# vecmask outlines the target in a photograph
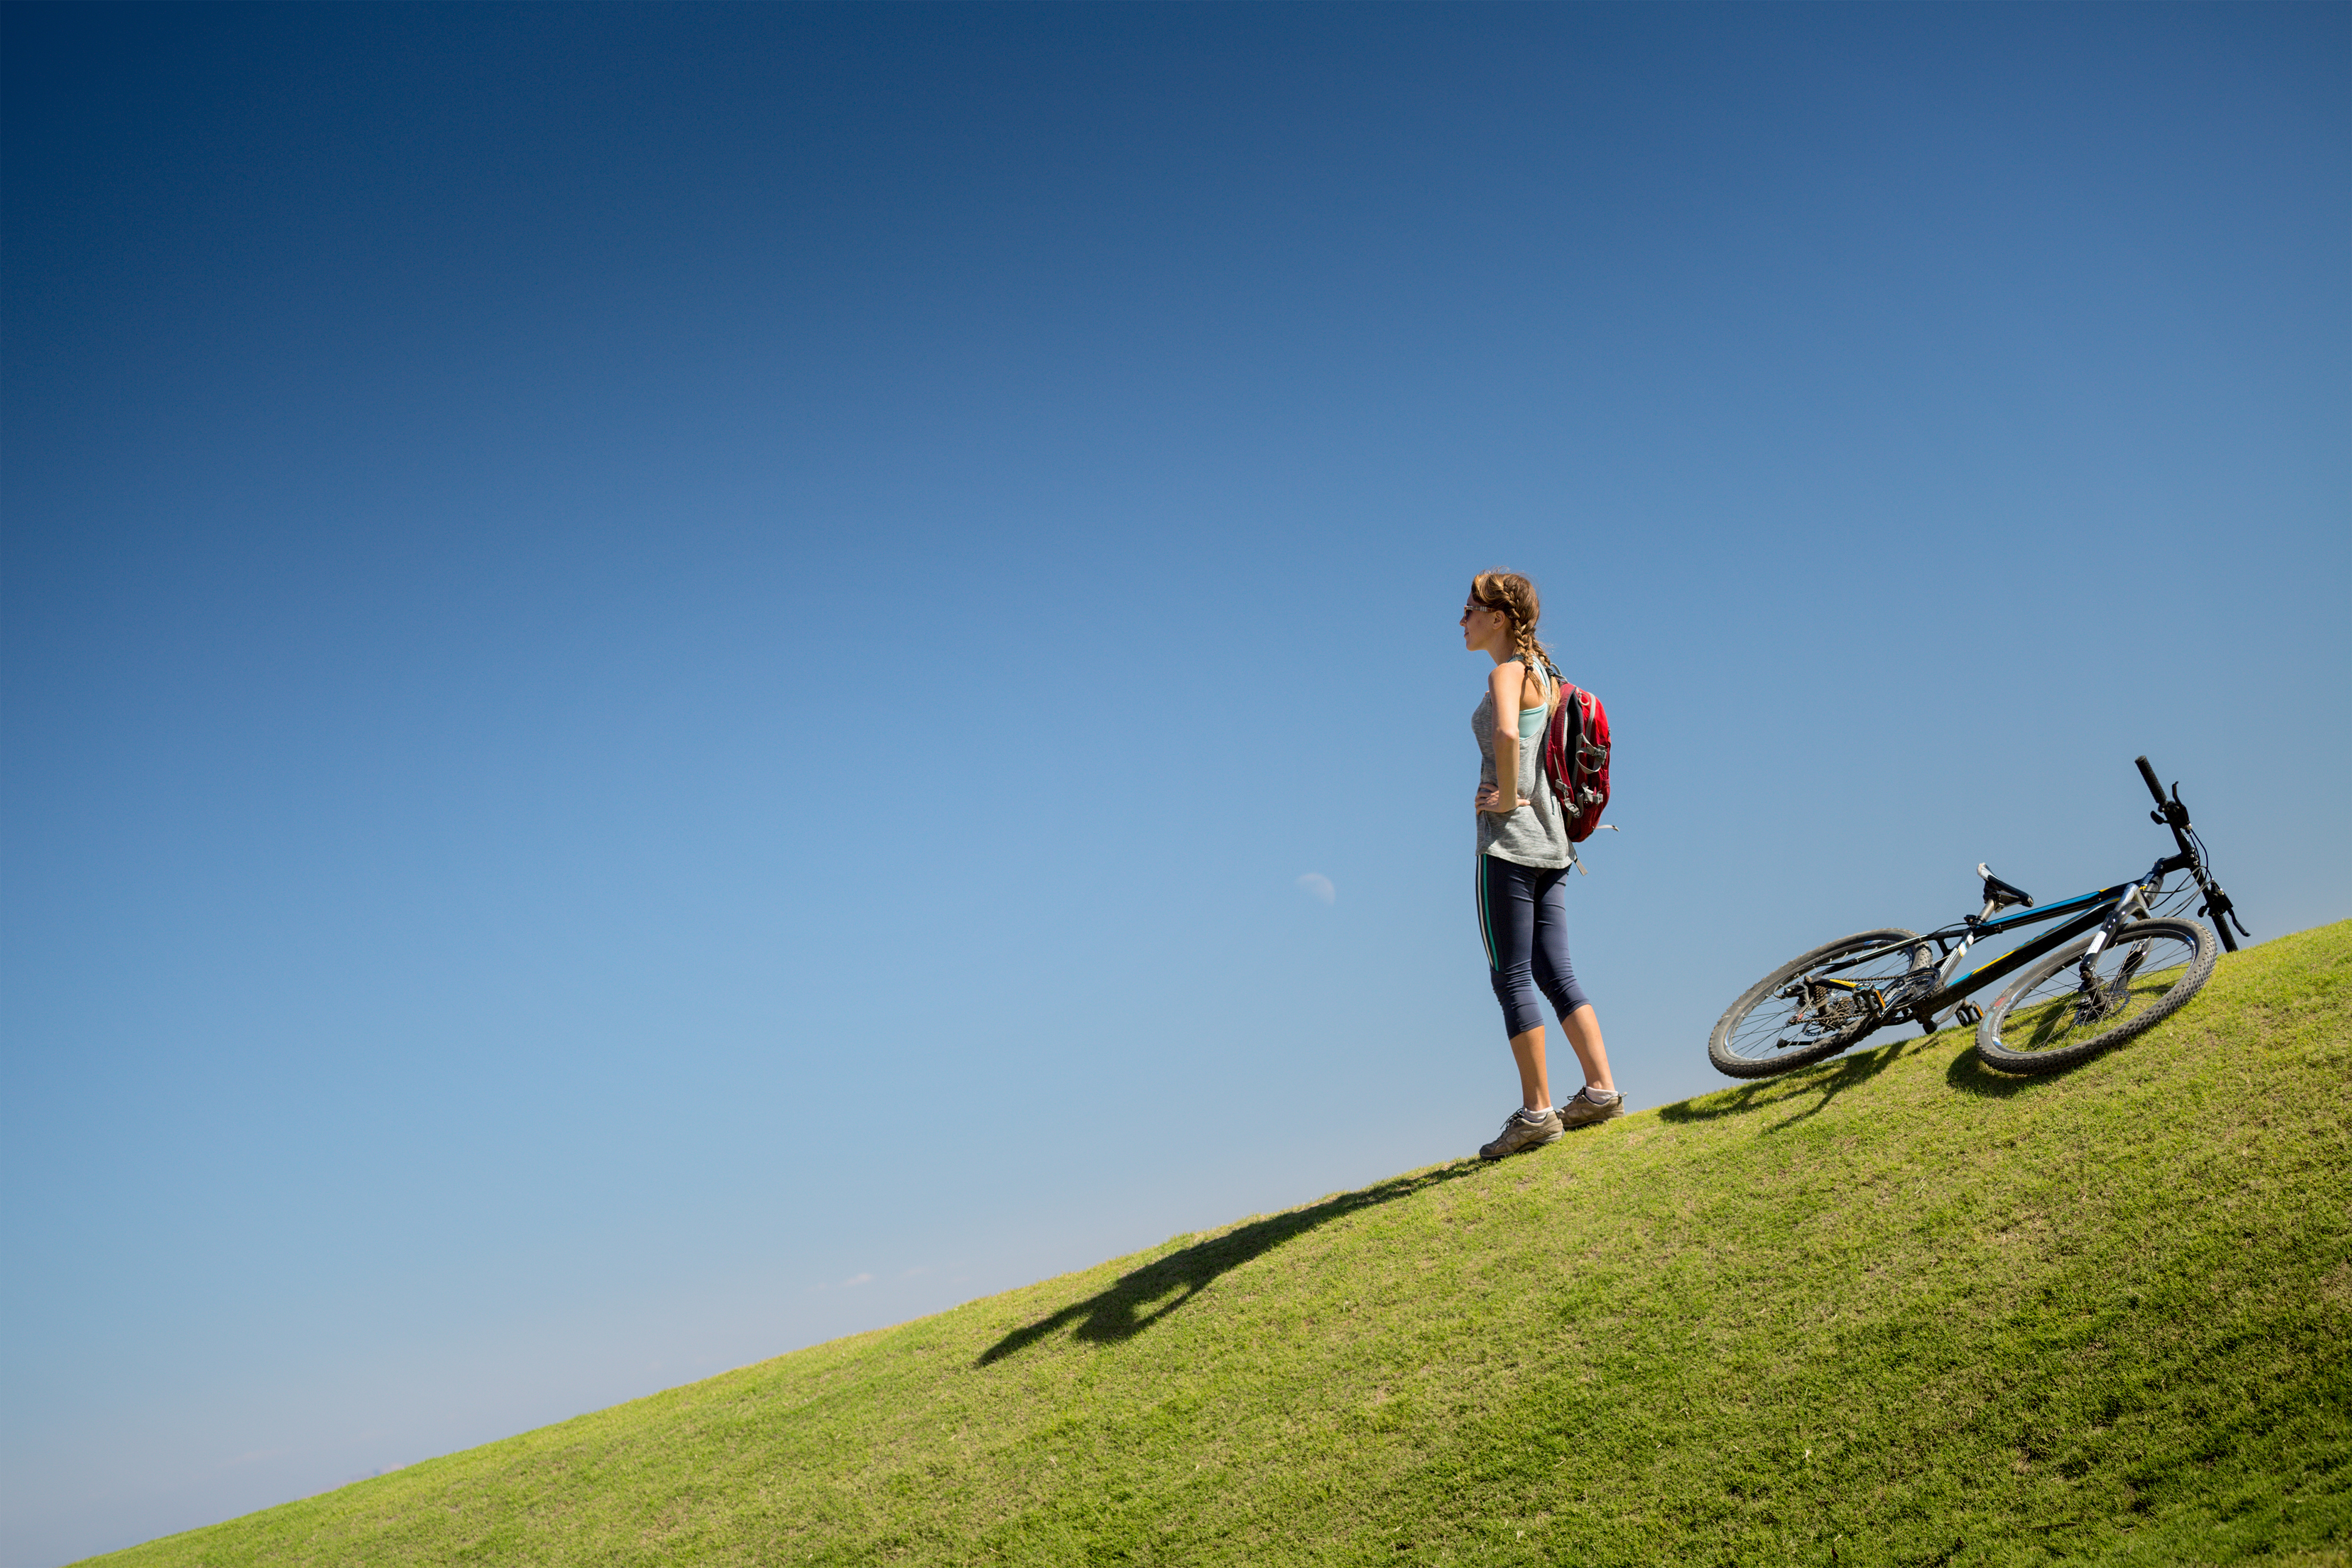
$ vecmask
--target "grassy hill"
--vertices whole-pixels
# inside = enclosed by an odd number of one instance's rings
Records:
[[[1504,1164],[1449,1163],[889,1329],[851,1338],[102,1560],[110,1564],[446,1563],[2345,1563],[2352,1522],[2352,921],[2225,957],[2208,990],[2172,1021],[2068,1075],[2011,1081],[1979,1069],[1961,1031],[1910,1039],[1612,1123]]]

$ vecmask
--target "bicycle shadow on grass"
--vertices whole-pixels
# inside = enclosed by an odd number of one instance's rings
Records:
[[[1948,1087],[1979,1098],[2006,1100],[2034,1086],[2039,1080],[2031,1077],[2011,1075],[1988,1068],[1970,1047],[1958,1052],[1948,1066],[1945,1076]]]
[[[995,1363],[1073,1324],[1072,1339],[1093,1343],[1118,1343],[1132,1338],[1183,1306],[1220,1276],[1318,1226],[1494,1168],[1480,1162],[1464,1161],[1336,1195],[1307,1206],[1250,1222],[1165,1256],[1126,1274],[1098,1293],[1004,1336],[978,1358],[977,1366]]]
[[[2032,1074],[2007,1072],[1989,1067],[1971,1047],[1958,1055],[1946,1071],[1948,1086],[1978,1098],[2006,1100],[2026,1090],[2069,1077],[2106,1053],[2101,1052],[2053,1070]],[[2006,1031],[2009,1038],[2024,1042],[2029,1049],[2037,1040],[2037,1029],[2059,1022],[2062,1010],[2071,1007],[2071,1001],[2055,1001],[2011,1015]]]
[[[1660,1108],[1660,1120],[1675,1123],[1702,1122],[1769,1109],[1816,1095],[1811,1103],[1761,1129],[1767,1132],[1779,1131],[1817,1115],[1840,1095],[1878,1075],[1913,1049],[1931,1043],[1931,1037],[1897,1041],[1881,1047],[1840,1057],[1770,1079],[1751,1083],[1727,1096],[1708,1096]]]

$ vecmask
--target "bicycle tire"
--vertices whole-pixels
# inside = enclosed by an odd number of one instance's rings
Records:
[[[1934,962],[1932,952],[1919,933],[1900,927],[1862,931],[1825,943],[1773,971],[1738,997],[1718,1022],[1708,1038],[1708,1060],[1721,1074],[1737,1079],[1758,1079],[1793,1069],[1838,1054],[1884,1023],[1885,1013],[1855,1015],[1848,1026],[1835,1027],[1835,1018],[1808,1017],[1803,1005],[1780,1009],[1784,1016],[1775,1023],[1761,1006],[1804,976],[1843,955],[1909,940],[1917,943],[1906,953],[1889,956],[1902,960],[1899,968],[1892,963],[1880,966],[1893,970],[1892,974],[1862,973],[1862,981],[1895,979]],[[1798,1026],[1799,1041],[1790,1044],[1785,1034],[1791,1024]]]
[[[2086,1011],[2078,969],[2086,942],[2072,943],[2025,971],[2001,992],[1979,1022],[1975,1049],[1982,1063],[2002,1072],[2030,1076],[2062,1070],[2130,1038],[2168,1016],[2191,999],[2210,976],[2217,960],[2217,944],[2208,927],[2193,919],[2166,918],[2130,922],[2120,927],[2097,961],[2102,1002]]]

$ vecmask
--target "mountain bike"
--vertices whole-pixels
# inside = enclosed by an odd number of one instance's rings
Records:
[[[2178,853],[2158,859],[2144,877],[2036,908],[2032,897],[1980,865],[1982,911],[1926,934],[1895,927],[1864,931],[1822,945],[1775,970],[1738,998],[1716,1026],[1707,1044],[1711,1064],[1727,1076],[1749,1079],[1784,1072],[1840,1053],[1884,1026],[1909,1022],[1932,1034],[1944,1013],[1977,1029],[1975,1050],[1984,1063],[2007,1073],[2058,1071],[2137,1034],[2182,1006],[2208,979],[2217,960],[2213,931],[2183,911],[2194,899],[2232,952],[2234,905],[2210,873],[2208,854],[2174,784],[2168,799],[2146,756],[2136,764],[2156,804],[2150,820],[2171,829]],[[1978,942],[2051,921],[2055,928],[1963,975],[1958,967]],[[1964,998],[2011,976],[2016,978],[1982,1010]],[[2168,894],[2166,880],[2178,871],[2188,877]],[[2000,918],[2012,906],[2029,911]]]

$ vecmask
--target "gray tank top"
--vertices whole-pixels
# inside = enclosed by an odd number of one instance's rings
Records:
[[[1517,864],[1541,868],[1562,868],[1573,863],[1572,850],[1559,805],[1540,766],[1541,738],[1549,712],[1549,706],[1521,710],[1517,721],[1520,737],[1517,795],[1528,802],[1507,816],[1484,811],[1476,813],[1477,852]],[[1494,741],[1495,706],[1491,687],[1473,712],[1473,728],[1481,755],[1481,788],[1497,782]],[[1533,672],[1549,698],[1552,689],[1545,672],[1538,668]]]

